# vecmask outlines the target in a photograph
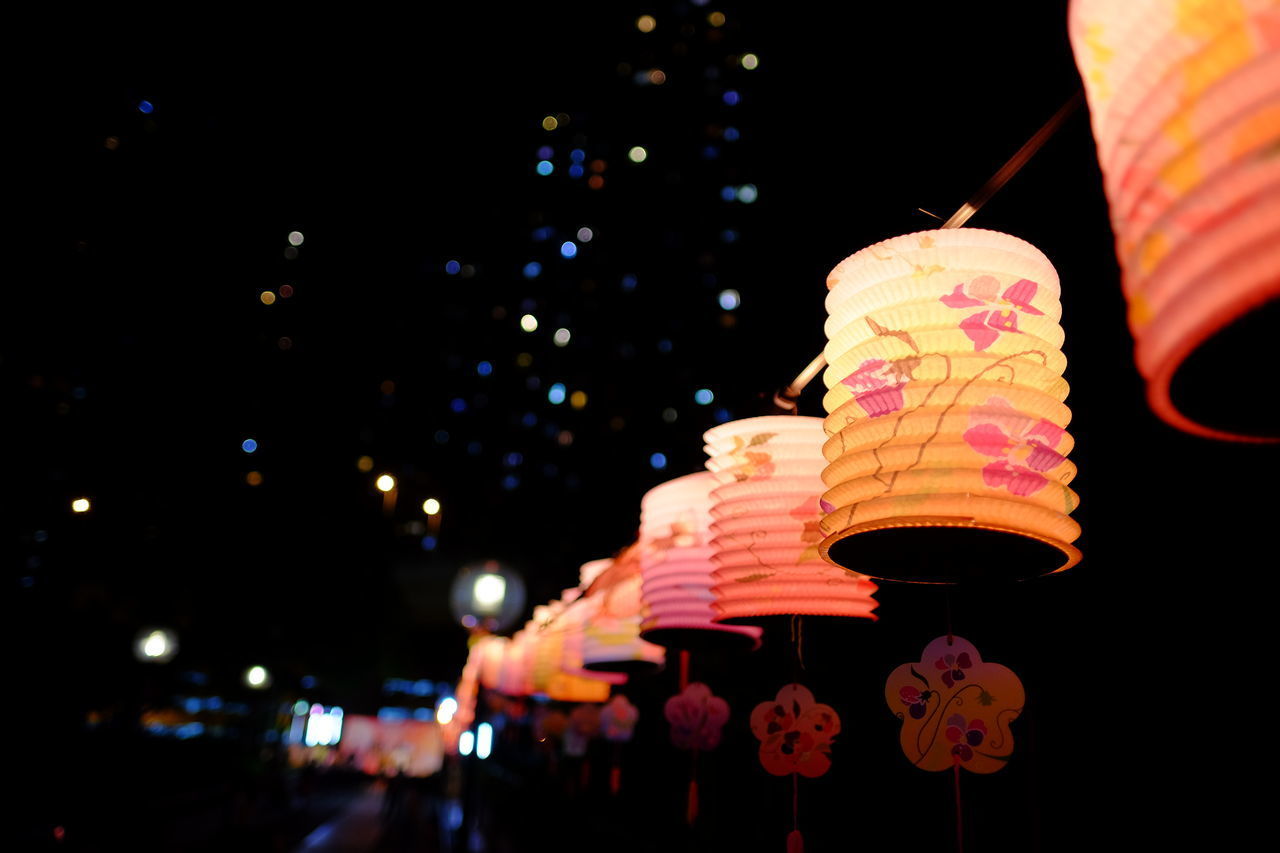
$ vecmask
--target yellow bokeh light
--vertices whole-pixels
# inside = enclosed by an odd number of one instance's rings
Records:
[[[759,61],[757,56],[751,53],[747,53],[742,56],[740,61],[743,68],[749,70],[757,69]]]
[[[257,486],[261,484],[263,480],[261,473],[257,471],[251,471],[246,474],[246,483],[251,486]]]
[[[579,390],[573,392],[570,397],[570,405],[575,409],[582,409],[587,405],[588,395],[583,391]]]
[[[524,314],[520,320],[520,325],[523,331],[528,332],[536,331],[538,324],[537,318],[531,314]]]
[[[73,500],[71,506],[73,512],[82,513],[89,511],[90,507],[90,501],[86,498],[80,498]]]
[[[636,19],[636,26],[638,30],[645,33],[652,32],[656,26],[656,20],[653,16],[645,14]]]
[[[709,13],[707,18],[709,23],[714,27],[719,27],[723,25],[726,19],[724,14],[718,11],[714,11]]]
[[[666,82],[666,74],[660,69],[652,69],[649,73],[648,78],[650,82],[655,85],[660,85]]]
[[[516,361],[518,367],[527,367],[531,366],[533,362],[533,357],[531,353],[523,352],[518,354]]]
[[[365,455],[358,458],[357,465],[358,470],[366,473],[372,470],[375,461],[369,456]]]
[[[635,163],[642,163],[647,157],[647,153],[646,149],[640,146],[634,146],[628,151],[628,156],[631,161]]]
[[[375,483],[376,487],[384,493],[392,491],[396,486],[396,481],[394,477],[388,474],[383,474],[378,477]]]
[[[422,507],[424,513],[430,516],[438,514],[441,509],[441,504],[437,499],[429,498],[423,502]]]
[[[276,294],[269,290],[261,293],[259,298],[262,303],[266,305],[272,305],[276,300]]]
[[[557,119],[554,115],[547,115],[542,121],[541,125],[544,130],[549,131],[555,130],[558,127],[559,123]]]

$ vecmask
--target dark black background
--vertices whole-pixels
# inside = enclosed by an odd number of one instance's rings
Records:
[[[512,11],[491,6],[240,15],[218,8],[166,20],[111,11],[36,27],[19,94],[12,102],[15,246],[0,338],[0,375],[10,423],[4,517],[7,581],[15,607],[14,694],[42,757],[78,729],[89,709],[130,708],[164,683],[132,660],[128,643],[143,624],[171,625],[183,644],[175,663],[230,686],[248,663],[266,663],[286,692],[310,674],[330,700],[373,712],[384,677],[456,678],[466,641],[447,609],[447,586],[459,567],[493,557],[523,573],[534,604],[575,583],[578,566],[632,542],[644,491],[703,464],[700,436],[723,406],[734,418],[752,415],[821,348],[825,273],[858,248],[949,215],[1080,86],[1065,31],[1065,3],[1056,3],[721,5],[728,22],[713,33],[703,6],[558,3]],[[1174,432],[1149,413],[1135,366],[1092,141],[1083,109],[970,224],[1024,237],[1051,257],[1062,279],[1083,562],[1065,574],[1016,585],[952,591],[882,585],[878,624],[815,626],[807,639],[805,683],[846,718],[830,775],[802,790],[810,848],[935,849],[950,843],[950,780],[911,769],[896,748],[896,723],[880,699],[884,676],[948,627],[1023,676],[1029,698],[1013,763],[997,777],[965,779],[974,850],[1121,849],[1120,838],[1211,836],[1223,847],[1261,825],[1247,771],[1266,773],[1275,447],[1215,443]],[[695,673],[733,701],[736,714],[705,793],[702,849],[781,849],[786,785],[758,770],[745,714],[789,679],[785,636],[769,635],[764,653]],[[616,819],[641,826],[684,759],[662,746],[661,699],[675,690],[672,671],[631,688],[652,736],[644,789]],[[439,549],[426,553],[404,527],[427,495],[445,503]],[[605,188],[593,193],[561,172],[575,143],[608,162]],[[386,517],[372,478],[385,469],[401,479],[398,513]],[[551,381],[589,392],[582,412],[545,402]],[[581,224],[598,234],[573,261],[553,252]],[[555,145],[558,172],[543,179],[532,172],[539,144]],[[721,202],[721,186],[757,184],[755,205]],[[744,300],[725,327],[715,294],[728,286]],[[297,295],[265,307],[256,294],[287,281]],[[665,85],[636,87],[633,71],[662,66]],[[533,337],[517,328],[528,298],[543,325]],[[821,415],[819,382],[800,399],[803,414]],[[298,260],[284,260],[285,236],[305,232]],[[547,421],[574,434],[567,448],[542,432]],[[746,50],[762,60],[750,73],[728,61]],[[450,258],[475,267],[470,279],[444,273]],[[564,237],[533,244],[530,231],[545,224]],[[540,121],[566,112],[568,127],[547,134]],[[574,330],[568,348],[549,342],[559,324]],[[646,36],[632,22],[647,11],[660,25]],[[651,150],[642,166],[625,162],[632,144]],[[68,503],[85,494],[93,512],[73,517]],[[533,282],[519,272],[533,258],[546,268]],[[716,391],[712,407],[693,404],[698,387]],[[717,138],[726,124],[742,131],[736,144]],[[655,450],[671,460],[665,472],[648,465]],[[251,458],[238,447],[250,435],[261,445]]]

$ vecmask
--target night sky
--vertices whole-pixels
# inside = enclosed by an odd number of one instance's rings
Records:
[[[953,212],[1079,87],[1060,2],[952,4],[569,4],[500,9],[481,4],[403,12],[294,13],[165,23],[106,18],[44,29],[10,133],[22,142],[16,253],[27,260],[9,278],[0,345],[0,377],[10,421],[3,534],[24,709],[49,716],[48,737],[95,709],[129,702],[141,679],[128,644],[142,625],[171,626],[182,645],[173,666],[231,684],[249,663],[268,665],[283,686],[310,675],[333,700],[375,712],[385,677],[456,679],[467,639],[447,608],[448,584],[461,567],[494,558],[525,576],[531,608],[575,584],[579,566],[632,543],[645,490],[703,466],[702,433],[717,422],[769,412],[768,399],[822,349],[826,273],[841,259],[876,240],[933,227]],[[1083,109],[969,225],[1019,235],[1045,252],[1061,274],[1084,561],[1066,574],[1018,584],[953,591],[882,584],[878,625],[830,626],[810,646],[815,680],[830,679],[828,702],[846,696],[896,756],[896,725],[878,704],[884,676],[952,624],[989,657],[1020,672],[1036,709],[1040,841],[1097,839],[1111,814],[1131,833],[1193,831],[1236,833],[1253,820],[1244,770],[1264,772],[1274,575],[1275,446],[1222,444],[1177,433],[1149,413],[1135,366],[1092,138]],[[420,504],[433,496],[444,506],[437,539],[428,543]],[[784,683],[770,674],[734,688],[759,702]],[[400,483],[393,514],[373,484],[384,471]],[[818,380],[800,399],[801,414],[823,415]],[[1241,366],[1271,386],[1264,362]],[[658,24],[646,34],[634,22],[647,12]]]

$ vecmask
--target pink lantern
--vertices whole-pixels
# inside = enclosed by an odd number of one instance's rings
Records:
[[[625,550],[615,559],[598,560],[587,563],[581,569],[582,585],[587,588],[579,607],[583,608],[583,625],[582,655],[584,668],[593,671],[632,673],[650,672],[663,666],[666,652],[662,647],[640,639],[641,610],[641,582],[639,558],[634,546]]]
[[[1147,380],[1148,402],[1160,417],[1182,430],[1218,439],[1277,440],[1280,420],[1259,382],[1258,364],[1280,321],[1280,80],[1280,8],[1271,0],[1072,0],[1068,30],[1086,92],[1115,237],[1138,369]]]
[[[826,371],[825,459],[821,554],[833,563],[877,577],[903,581],[950,583],[1027,578],[1064,570],[1079,562],[1079,525],[1069,516],[1080,500],[1068,486],[1077,471],[1067,457],[1074,440],[1065,430],[1072,414],[1063,401],[1067,395],[1058,273],[1036,247],[1009,235],[970,227],[905,234],[867,247],[839,263],[828,276]]]
[[[669,481],[650,490],[642,500],[639,548],[643,583],[644,618],[641,635],[647,640],[669,647],[690,648],[728,640],[759,647],[762,631],[758,627],[723,625],[715,622],[713,583],[711,494],[717,483],[714,474],[700,472]]]
[[[771,416],[732,421],[706,432],[707,466],[718,484],[712,493],[714,585],[716,620],[731,623],[778,615],[827,615],[874,619],[876,585],[864,575],[837,567],[822,559],[818,547],[822,540],[820,497],[824,490],[822,446],[826,439],[821,418],[793,416]]]

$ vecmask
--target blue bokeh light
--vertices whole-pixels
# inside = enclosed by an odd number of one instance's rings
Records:
[[[662,452],[654,452],[649,459],[649,463],[654,470],[664,470],[667,466],[667,458]]]
[[[554,149],[548,145],[543,145],[538,148],[537,155],[540,160],[548,160],[554,155]]]
[[[715,400],[714,394],[710,389],[702,388],[696,391],[694,395],[695,402],[699,405],[708,405]]]
[[[740,133],[736,127],[731,126],[724,128],[723,137],[726,141],[737,141],[740,137]]]
[[[537,173],[542,176],[549,176],[554,170],[554,164],[548,160],[540,160],[536,166]]]
[[[732,202],[736,200],[737,196],[737,191],[735,187],[731,186],[726,186],[721,189],[720,194],[721,199],[726,202]]]
[[[252,454],[258,448],[258,444],[254,438],[247,438],[242,442],[241,447],[245,453]]]
[[[584,173],[584,168],[582,165],[575,163],[568,168],[568,175],[572,178],[581,178]]]
[[[566,395],[566,386],[562,383],[555,383],[550,388],[547,395],[549,402],[554,405],[558,405],[564,402]]]
[[[436,536],[430,535],[424,535],[420,541],[421,548],[425,551],[431,551],[435,550],[438,544],[438,540]]]
[[[638,280],[636,276],[632,274],[625,274],[621,280],[621,286],[623,290],[629,292],[635,290],[638,283]]]
[[[137,109],[144,114],[151,114],[154,110],[154,105],[149,100],[141,100],[137,106]]]
[[[540,275],[543,266],[537,261],[529,261],[523,268],[523,274],[526,279],[533,279]]]
[[[445,272],[450,275],[455,275],[459,273],[461,269],[461,264],[456,260],[450,260],[445,265]]]
[[[728,90],[723,94],[722,99],[725,104],[730,106],[738,104],[740,100],[740,96],[738,92],[734,90]]]
[[[577,246],[573,241],[565,241],[560,248],[560,255],[566,259],[575,257],[578,251]]]
[[[450,400],[450,410],[456,413],[461,413],[466,411],[467,407],[466,401],[461,397]]]
[[[477,364],[476,371],[479,376],[488,376],[492,374],[493,370],[492,364],[488,361],[481,361]]]

